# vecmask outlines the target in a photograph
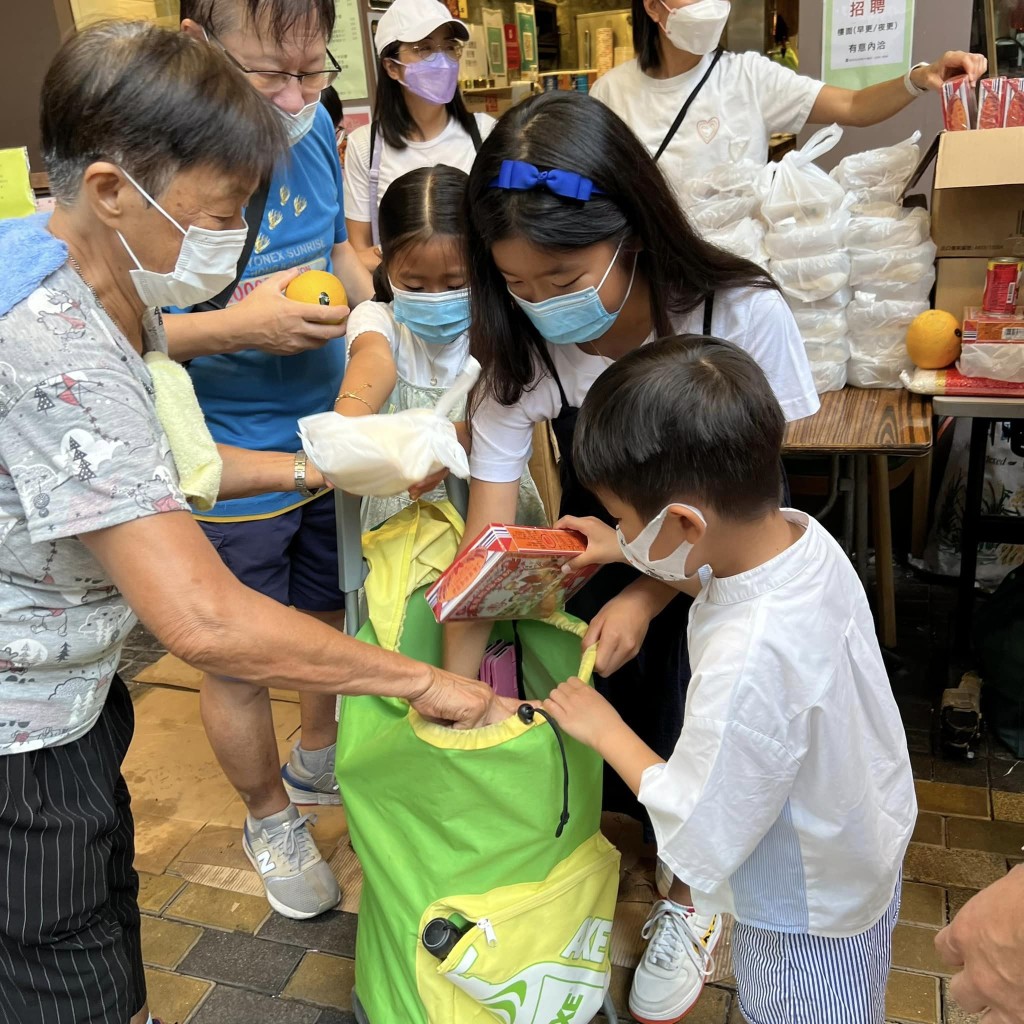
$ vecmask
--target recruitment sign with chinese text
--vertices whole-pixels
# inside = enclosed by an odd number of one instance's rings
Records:
[[[857,89],[889,80],[904,74],[910,65],[913,39],[914,0],[827,0],[824,19],[823,58],[823,80],[829,85]]]

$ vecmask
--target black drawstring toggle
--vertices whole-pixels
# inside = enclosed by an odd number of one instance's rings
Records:
[[[517,715],[524,724],[529,725],[533,723],[535,714],[541,714],[554,731],[558,745],[563,767],[563,806],[556,832],[555,837],[560,838],[570,817],[569,808],[569,770],[562,732],[555,720],[542,709],[524,703],[517,709]]]

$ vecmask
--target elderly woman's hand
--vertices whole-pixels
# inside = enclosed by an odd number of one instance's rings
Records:
[[[322,347],[328,342],[344,334],[349,310],[347,306],[324,306],[296,301],[285,297],[284,290],[302,271],[298,268],[270,275],[243,300],[228,307],[226,311],[233,319],[232,332],[249,347],[282,356],[293,355]]]
[[[434,670],[429,686],[422,693],[410,700],[411,706],[426,718],[460,729],[479,728],[505,719],[516,713],[520,702],[496,696],[490,688],[483,683],[462,678],[440,670]]]

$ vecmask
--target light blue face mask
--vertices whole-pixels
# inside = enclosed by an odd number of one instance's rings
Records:
[[[631,276],[625,297],[617,310],[608,313],[598,295],[618,258],[623,242],[620,241],[611,262],[598,285],[564,295],[556,295],[535,304],[517,296],[509,289],[510,294],[545,340],[554,345],[580,344],[596,340],[609,330],[628,300],[635,277],[637,259],[635,253]]]
[[[470,304],[468,288],[436,293],[413,292],[396,289],[392,283],[394,318],[426,343],[440,345],[452,343],[470,327]]]

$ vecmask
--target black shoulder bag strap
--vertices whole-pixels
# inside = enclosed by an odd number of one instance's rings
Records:
[[[705,299],[704,305],[702,334],[706,337],[712,336],[712,323],[715,295],[711,292]]]
[[[470,119],[469,134],[473,143],[475,152],[478,152],[482,144],[482,140],[477,119],[475,114],[470,114]]]
[[[238,284],[252,255],[264,216],[270,188],[270,180],[269,175],[258,187],[245,210],[245,215],[248,231],[244,246],[236,266],[236,274],[232,283],[213,298],[192,307],[190,312],[200,312],[220,310],[225,308]]]
[[[705,73],[682,106],[654,156],[656,163],[674,137],[692,105],[711,75],[723,54],[723,48],[718,48],[710,65]]]

